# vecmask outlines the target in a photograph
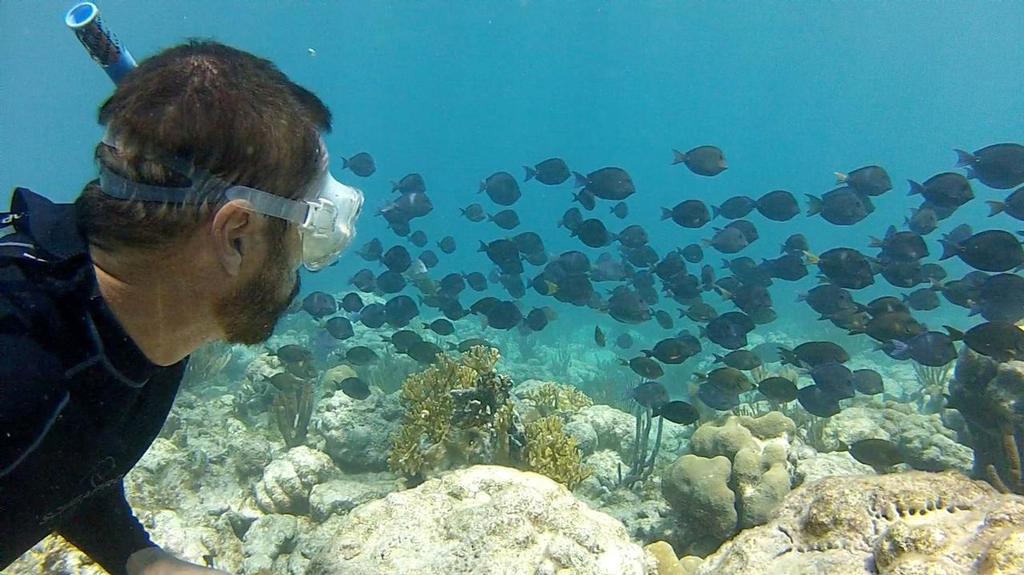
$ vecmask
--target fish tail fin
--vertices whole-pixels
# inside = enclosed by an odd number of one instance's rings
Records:
[[[720,214],[720,207],[718,206],[712,206],[712,219],[713,219],[717,218]]]
[[[486,180],[481,180],[480,185],[479,183],[477,194],[481,193],[485,191],[487,187],[487,183]]]
[[[668,219],[672,217],[672,209],[661,207],[662,212],[661,219],[662,221]]]
[[[687,159],[687,154],[678,150],[673,149],[673,160],[671,166],[679,163],[684,163]]]
[[[970,166],[974,164],[977,160],[976,156],[964,150],[960,149],[954,149],[954,151],[957,155],[957,160],[956,167],[960,168]]]
[[[913,180],[907,180],[910,188],[907,195],[922,195],[924,188],[921,184]]]
[[[342,157],[342,169],[346,169],[349,168],[349,160],[350,159]]]
[[[1005,203],[998,201],[986,201],[989,207],[990,211],[987,217],[991,217],[1003,212],[1005,209]]]
[[[869,247],[876,248],[883,247],[885,243],[882,239],[873,236],[869,236]]]
[[[575,187],[585,187],[588,183],[589,179],[584,175],[578,172],[573,171],[573,174],[575,178]]]
[[[791,350],[785,347],[779,346],[778,351],[780,359],[782,365],[789,364],[800,368],[800,363],[795,353]]]
[[[837,184],[845,184],[848,180],[848,175],[842,172],[834,172],[835,179]]]
[[[943,325],[944,329],[946,330],[950,337],[954,341],[960,341],[964,340],[964,333],[957,329],[947,325]]]
[[[523,166],[525,173],[524,182],[530,181],[532,179],[536,176],[537,172],[535,169],[529,166]]]
[[[944,260],[954,257],[960,252],[960,248],[959,244],[948,239],[944,238],[939,240],[942,247],[942,254],[939,259]]]
[[[806,216],[810,217],[815,215],[821,212],[823,205],[821,198],[815,196],[810,194],[805,194],[807,197],[808,204],[806,212]]]
[[[722,355],[715,353],[713,353],[714,359],[714,363],[721,363],[724,361],[724,357]]]
[[[808,251],[804,250],[803,252],[807,260],[807,264],[816,265],[820,262],[820,258],[816,255]]]

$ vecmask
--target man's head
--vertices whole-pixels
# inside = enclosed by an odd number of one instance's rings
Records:
[[[298,227],[282,219],[260,215],[244,200],[224,200],[224,185],[246,186],[288,199],[306,199],[324,169],[321,133],[330,132],[331,114],[316,96],[292,82],[269,61],[214,42],[191,41],[153,56],[127,75],[100,110],[99,123],[107,127],[106,141],[97,146],[95,156],[102,167],[132,182],[168,187],[198,186],[202,199],[192,204],[117,198],[103,192],[97,180],[89,184],[75,203],[79,226],[93,247],[123,265],[156,266],[169,259],[188,264],[176,268],[186,275],[201,300],[196,305],[208,305],[225,341],[255,344],[268,339],[276,322],[298,292],[298,269],[303,257]]]

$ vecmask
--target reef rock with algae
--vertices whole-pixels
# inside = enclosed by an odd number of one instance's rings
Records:
[[[645,575],[654,571],[641,546],[631,541],[622,523],[579,502],[565,487],[541,475],[503,467],[481,465],[455,471],[427,481],[414,489],[398,492],[354,508],[333,533],[333,538],[312,561],[307,575],[374,575],[390,573],[447,574],[518,573],[616,575]]]
[[[785,499],[772,522],[742,532],[706,559],[697,570],[698,575],[745,573],[811,573],[907,575],[921,573],[941,575],[967,574],[1006,575],[1024,573],[1024,497],[999,493],[986,483],[971,480],[956,472],[911,472],[894,474],[827,478],[795,489]]]

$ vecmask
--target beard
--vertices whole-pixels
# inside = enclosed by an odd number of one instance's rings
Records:
[[[290,273],[283,241],[278,243],[270,250],[266,261],[254,277],[238,286],[214,305],[215,318],[224,331],[224,341],[231,344],[257,345],[263,343],[271,336],[278,321],[284,314],[300,290],[300,280],[298,272]],[[287,295],[282,295],[283,287],[294,278],[293,287]]]

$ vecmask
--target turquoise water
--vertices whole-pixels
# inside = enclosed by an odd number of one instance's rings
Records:
[[[476,201],[497,212],[476,189],[481,178],[501,169],[521,177],[521,167],[556,155],[580,172],[621,165],[638,184],[626,223],[606,214],[612,203],[600,202],[595,212],[613,231],[633,222],[645,226],[659,255],[710,236],[722,218],[696,231],[659,220],[660,210],[693,196],[713,206],[736,194],[758,195],[777,188],[793,191],[805,209],[804,193],[820,194],[834,186],[833,172],[879,163],[889,170],[896,188],[876,200],[877,211],[855,226],[841,227],[801,216],[782,224],[751,214],[762,239],[735,256],[775,257],[782,238],[798,230],[808,235],[813,252],[843,246],[866,251],[869,235],[881,236],[890,224],[899,225],[917,200],[904,195],[904,179],[922,180],[953,167],[953,147],[976,149],[989,143],[1019,140],[1024,126],[1024,101],[1019,86],[1024,57],[1016,47],[1016,24],[1024,19],[1020,3],[879,3],[475,2],[299,4],[224,2],[175,2],[156,4],[102,3],[104,19],[139,59],[189,37],[211,37],[271,59],[292,78],[321,96],[335,113],[335,130],[327,141],[336,158],[365,149],[373,153],[379,170],[367,180],[336,168],[334,173],[366,191],[368,208],[355,245],[374,237],[420,252],[388,231],[373,212],[391,198],[389,181],[413,171],[424,174],[434,213],[413,223],[434,241],[447,233],[456,235],[460,249],[431,272],[437,278],[448,272],[491,269],[476,242],[507,235],[491,223],[474,224],[457,217],[459,208]],[[67,2],[3,2],[0,11],[6,32],[2,37],[4,102],[0,126],[0,182],[30,187],[59,201],[71,201],[93,173],[91,149],[101,133],[95,122],[96,108],[113,88],[61,23]],[[516,208],[523,223],[515,230],[541,232],[551,254],[577,249],[598,256],[554,224],[571,201],[571,180],[555,188],[527,182]],[[808,338],[841,338],[841,332],[819,321],[794,297],[817,283],[812,274],[797,282],[776,281],[771,291],[780,317],[771,327]],[[622,328],[606,317],[528,293],[520,308],[553,305],[561,314],[544,336],[588,338],[591,322],[603,325],[611,338]],[[672,148],[688,149],[701,143],[722,146],[731,167],[716,178],[702,178],[671,164]],[[347,277],[367,264],[350,254],[336,268],[303,277],[305,291],[347,292]],[[1006,195],[976,183],[977,199],[943,223],[942,232],[961,222],[1015,225],[1007,216],[985,221],[983,200]],[[963,311],[944,304],[939,310],[919,314],[924,322],[967,326]],[[876,284],[856,294],[859,302],[898,291],[879,277]],[[651,324],[640,327],[644,348],[671,334]],[[946,267],[953,277],[968,269],[954,260]],[[721,256],[707,248],[705,261],[718,266]],[[678,306],[664,298],[657,307],[674,313]],[[935,232],[928,240],[933,257],[940,252]]]
[[[737,256],[776,257],[781,240],[797,230],[806,234],[816,253],[840,245],[863,250],[891,224],[899,225],[918,200],[905,197],[905,179],[921,180],[954,166],[954,146],[972,150],[996,142],[1020,140],[1024,125],[1024,103],[1019,84],[1024,65],[1015,24],[1024,21],[1024,4],[883,3],[451,2],[315,4],[170,2],[158,4],[111,1],[101,5],[107,23],[139,59],[192,36],[211,37],[270,59],[295,80],[318,94],[335,113],[335,130],[326,140],[335,157],[366,150],[376,157],[378,173],[364,180],[335,168],[335,174],[366,191],[367,207],[356,244],[378,236],[388,245],[409,243],[392,235],[372,212],[391,198],[389,181],[411,172],[423,173],[435,210],[413,224],[435,241],[451,232],[460,248],[431,272],[435,278],[451,271],[490,270],[489,261],[474,249],[478,242],[508,235],[489,223],[474,224],[457,217],[458,208],[476,200],[497,211],[477,190],[479,180],[500,169],[521,177],[521,166],[557,155],[583,173],[611,164],[628,169],[637,185],[625,224],[606,213],[612,202],[600,202],[594,214],[615,230],[631,222],[645,226],[658,253],[708,238],[721,219],[695,231],[659,220],[661,208],[695,196],[712,206],[740,193],[756,197],[775,188],[793,191],[805,209],[804,193],[819,195],[833,187],[832,173],[876,162],[888,168],[895,189],[876,201],[876,212],[855,226],[839,227],[803,215],[781,224],[750,214],[762,238]],[[101,133],[95,121],[97,106],[111,93],[111,85],[62,24],[67,2],[5,2],[1,4],[4,104],[0,113],[0,179],[7,187],[26,186],[59,201],[70,201],[95,173],[90,154]],[[540,232],[550,253],[579,248],[595,258],[601,250],[589,250],[554,224],[571,204],[571,180],[553,189],[529,182],[516,206],[524,230]],[[772,292],[780,319],[769,327],[808,339],[841,336],[793,299],[817,283],[812,275],[798,282],[776,282]],[[597,322],[613,337],[621,330],[610,318],[530,294],[521,303],[524,313],[538,305],[553,305],[561,315],[543,335],[584,340]],[[685,149],[711,143],[724,149],[731,168],[715,178],[702,178],[671,162],[672,148]],[[927,239],[934,260],[939,235],[961,222],[1017,229],[1007,216],[986,220],[983,199],[1001,199],[1006,194],[975,184],[976,198]],[[344,294],[349,276],[366,264],[349,254],[335,268],[303,278],[305,289]],[[938,310],[917,315],[927,324],[969,326],[962,309],[945,304]],[[875,286],[855,294],[861,303],[886,293],[901,293],[878,277]],[[644,348],[671,333],[650,324],[640,327]],[[946,268],[954,278],[968,270],[954,259]],[[706,248],[705,260],[718,266],[720,255]],[[664,298],[657,307],[674,313],[677,306]]]
[[[874,199],[875,212],[856,225],[841,227],[802,214],[783,224],[750,212],[761,238],[733,256],[704,247],[705,261],[686,268],[695,275],[706,262],[723,278],[722,259],[775,257],[789,234],[804,233],[814,254],[842,245],[875,256],[870,240],[903,223],[920,198],[907,196],[907,183],[955,169],[954,147],[973,151],[998,142],[1024,142],[1024,53],[1020,48],[1023,2],[500,2],[145,2],[113,0],[100,3],[105,21],[139,60],[191,37],[211,38],[271,60],[295,81],[317,94],[334,112],[334,132],[325,138],[335,159],[367,150],[376,159],[377,173],[362,179],[334,164],[334,176],[365,191],[366,207],[354,248],[372,239],[422,252],[389,230],[375,212],[395,197],[390,182],[415,171],[422,174],[435,210],[411,226],[426,233],[441,263],[429,273],[436,280],[449,273],[493,270],[478,244],[529,230],[541,235],[550,254],[579,249],[593,260],[618,248],[589,249],[555,224],[572,203],[572,179],[554,188],[527,181],[515,208],[522,223],[512,232],[461,218],[459,208],[478,201],[491,213],[503,209],[476,192],[482,178],[506,170],[521,181],[524,167],[555,155],[583,174],[609,165],[627,169],[637,186],[624,221],[607,213],[615,202],[600,200],[592,213],[615,232],[632,223],[644,226],[658,255],[710,238],[725,218],[693,231],[660,219],[662,209],[694,197],[713,207],[734,196],[788,190],[807,209],[806,193],[818,196],[836,187],[833,173],[875,163],[887,168],[894,189]],[[60,202],[71,202],[97,173],[91,157],[101,134],[96,111],[114,87],[62,23],[69,2],[0,0],[0,181],[4,206],[13,187],[24,186]],[[288,366],[263,348],[210,347],[197,352],[153,460],[176,453],[168,478],[186,468],[193,481],[164,493],[151,468],[141,464],[128,489],[140,518],[176,505],[183,516],[198,509],[202,520],[181,522],[196,530],[212,525],[210,509],[252,507],[251,488],[286,450],[277,426],[280,395],[264,380]],[[425,367],[390,351],[379,338],[396,330],[355,327],[356,337],[341,345],[304,312],[284,316],[268,348],[299,343],[315,353],[318,389],[305,396],[313,424],[306,443],[331,453],[330,473],[398,489],[393,477],[363,477],[390,469],[418,482],[429,474],[399,470],[387,460],[391,444],[408,404],[395,394],[408,374]],[[540,334],[489,329],[475,315],[456,322],[456,335],[439,338],[419,326],[442,315],[423,305],[412,327],[438,345],[484,336],[503,348],[498,371],[520,384],[532,378],[569,383],[649,424],[654,416],[623,397],[641,378],[619,363],[686,329],[696,336],[699,324],[679,318],[670,330],[654,323],[627,326],[598,311],[557,302],[530,290],[516,303],[523,312],[550,305],[558,315]],[[819,282],[817,267],[796,282],[776,280],[770,289],[778,319],[756,329],[750,343],[796,344],[814,340],[835,341],[851,352],[850,368],[876,368],[885,379],[886,395],[858,396],[843,405],[886,416],[897,444],[924,426],[933,443],[911,445],[942,464],[917,468],[970,470],[970,458],[942,449],[957,440],[1008,472],[1004,442],[988,455],[976,421],[942,412],[943,384],[924,390],[909,361],[897,362],[877,351],[867,335],[849,336],[796,299]],[[595,506],[622,517],[637,541],[663,537],[687,544],[685,530],[667,536],[648,527],[648,507],[621,503],[622,480],[610,462],[628,465],[648,450],[631,436],[632,416],[613,410],[594,410],[627,430],[611,459],[591,458],[595,479],[578,491],[598,498]],[[925,238],[933,263],[942,252],[938,239],[959,224],[1015,232],[1024,226],[1006,214],[989,218],[985,200],[1003,200],[1010,192],[972,183],[976,197]],[[327,352],[368,344],[384,358],[354,371],[375,389],[361,398],[325,383],[340,360]],[[384,270],[351,250],[334,268],[303,276],[301,298],[318,289],[339,297],[353,290],[348,279],[360,269]],[[715,368],[713,354],[728,352],[703,338],[703,351],[661,377],[671,399],[693,401],[693,374]],[[724,149],[730,169],[709,179],[672,163],[673,152],[708,144]],[[702,420],[666,425],[666,448],[649,462],[660,469],[687,450],[692,430],[725,414],[699,405]],[[942,299],[938,309],[912,313],[932,330],[947,324],[965,330],[984,321]],[[786,411],[799,431],[786,440],[831,452],[813,437],[829,422],[772,402],[766,409]],[[186,558],[234,569],[243,563],[234,533],[225,547],[206,541]],[[536,382],[517,388],[508,404],[538,420]],[[858,303],[915,290],[895,288],[878,274],[872,287],[852,292]],[[763,413],[767,403],[755,390],[732,413]],[[485,295],[466,289],[459,298],[465,308],[484,295],[511,298],[494,282]],[[651,483],[637,490],[636,502],[669,505]],[[971,268],[955,258],[941,263],[953,280]],[[459,249],[447,257],[434,244],[450,233]],[[717,293],[702,296],[721,313],[735,309]],[[676,316],[680,306],[664,295],[653,308]],[[598,350],[593,342],[594,325],[604,329],[609,346]],[[612,342],[627,331],[637,344],[621,351]],[[594,284],[605,299],[621,281]],[[663,516],[688,523],[678,505]],[[542,269],[525,264],[527,284]],[[799,375],[776,364],[770,374]],[[231,456],[253,459],[236,470]],[[1017,395],[1000,400],[1017,410]],[[805,370],[797,377],[801,387],[810,384]],[[147,481],[162,491],[156,503]],[[874,424],[858,428],[890,434]],[[252,451],[238,448],[254,438]]]

